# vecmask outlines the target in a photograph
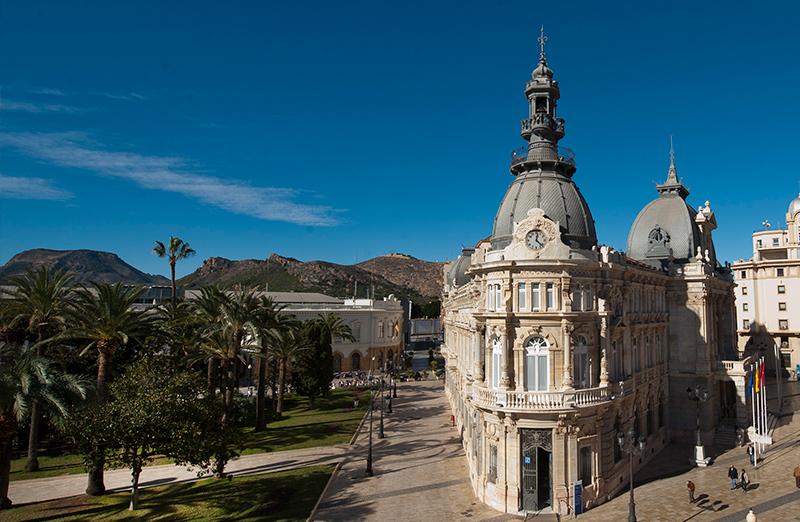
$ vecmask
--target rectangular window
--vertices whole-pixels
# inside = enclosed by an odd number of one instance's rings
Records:
[[[531,300],[532,310],[540,310],[541,303],[540,292],[540,287],[539,283],[533,283],[531,289],[532,293]]]
[[[591,447],[586,446],[580,449],[580,477],[584,488],[591,485],[592,469],[592,454]]]
[[[501,364],[501,353],[492,353],[492,385],[494,389],[499,387]]]
[[[582,293],[580,284],[574,285],[572,301],[572,311],[582,311]]]
[[[553,283],[546,283],[546,310],[553,310],[555,307],[555,298],[554,287]]]
[[[634,364],[634,368],[636,372],[640,371],[639,353],[638,348],[638,341],[637,339],[633,339],[633,344]]]
[[[778,294],[785,294],[785,286],[783,285],[778,285],[777,290]]]
[[[749,330],[750,328],[750,322],[748,319],[744,319],[746,320],[743,320],[743,330]]]
[[[621,374],[619,364],[619,354],[617,350],[617,341],[611,341],[612,357],[612,381],[617,381],[621,379]]]
[[[742,295],[748,295],[748,289],[745,285],[745,287],[742,287]]]
[[[525,283],[519,283],[518,288],[518,306],[520,310],[527,310],[527,289]]]
[[[647,366],[648,368],[652,367],[652,358],[651,353],[650,338],[648,335],[646,338],[646,343],[645,347],[646,351],[646,358]]]
[[[747,303],[743,303],[742,306],[742,310],[745,312],[749,311],[749,304]]]
[[[757,241],[757,248],[761,249],[763,245],[762,244],[762,240],[760,239],[758,240]]]
[[[788,320],[782,319],[780,320],[779,321],[779,330],[788,330]]]
[[[784,275],[784,269],[782,268],[777,268],[776,271],[776,276],[779,277],[783,277]]]
[[[498,284],[495,289],[496,301],[496,311],[501,311],[502,309],[502,295],[501,286]]]
[[[784,302],[779,302],[778,305],[779,311],[786,311],[787,309],[786,303]]]
[[[378,325],[378,338],[383,338],[384,336],[384,324],[383,322],[379,322]]]
[[[779,238],[773,238],[772,241],[772,245],[775,247],[779,246]]]
[[[591,285],[587,284],[583,286],[583,311],[589,311],[593,310],[593,300],[592,289]]]
[[[746,279],[746,274],[747,274],[746,270],[742,270],[741,273],[741,277],[742,279]]]
[[[497,447],[494,445],[489,445],[489,465],[488,476],[487,478],[489,482],[496,483],[497,481]]]

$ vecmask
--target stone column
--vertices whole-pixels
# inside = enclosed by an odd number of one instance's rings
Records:
[[[502,326],[500,332],[500,338],[502,354],[501,357],[500,380],[500,387],[506,389],[510,388],[511,380],[509,374],[509,366],[510,352],[508,344],[508,327]]]
[[[486,328],[483,324],[476,326],[476,342],[473,366],[473,375],[475,376],[475,380],[481,382],[485,382],[484,364],[482,362],[485,358],[485,352],[486,348],[485,335]]]
[[[608,386],[608,356],[610,348],[610,340],[607,334],[607,317],[602,317],[601,321],[600,338],[601,355],[600,370],[600,386],[604,387]]]
[[[562,330],[563,334],[562,338],[563,346],[563,366],[562,389],[573,389],[573,374],[571,340],[571,334],[574,328],[566,320],[562,320]]]

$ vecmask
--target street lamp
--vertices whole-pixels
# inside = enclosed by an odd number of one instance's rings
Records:
[[[630,453],[630,494],[628,522],[637,522],[635,513],[634,490],[634,468],[633,463],[634,457],[643,454],[645,449],[645,439],[642,435],[636,441],[634,429],[630,428],[627,433],[627,437],[622,432],[618,432],[617,437],[617,442],[622,452]]]
[[[370,418],[369,441],[367,463],[365,474],[366,477],[372,477],[374,474],[372,465],[373,461],[372,454],[372,416],[374,399],[374,395],[370,389]]]
[[[384,431],[384,424],[383,420],[384,408],[383,378],[383,371],[381,368],[379,376],[380,380],[380,384],[379,391],[381,399],[381,407],[380,405],[381,412],[379,429],[378,438],[381,439],[385,438]]]
[[[688,400],[696,402],[696,417],[697,427],[695,453],[695,457],[689,459],[690,463],[699,467],[707,467],[710,461],[710,457],[705,457],[704,447],[701,440],[700,427],[700,402],[708,402],[708,391],[706,390],[701,394],[699,385],[696,385],[695,390],[691,390],[690,386],[687,390]]]

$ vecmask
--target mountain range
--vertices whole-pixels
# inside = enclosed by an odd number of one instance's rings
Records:
[[[438,298],[441,290],[444,263],[424,261],[402,254],[388,254],[353,265],[340,265],[323,261],[302,261],[272,253],[267,260],[231,260],[220,257],[209,257],[195,272],[177,280],[178,286],[189,290],[214,283],[226,288],[236,285],[267,287],[271,291],[319,292],[334,297],[352,297],[355,292],[358,298],[365,298],[372,294],[378,298],[393,294],[398,298],[410,298],[417,302],[426,302]],[[8,278],[24,274],[25,268],[47,267],[51,272],[60,268],[73,275],[77,283],[90,281],[153,285],[170,285],[169,279],[159,275],[147,274],[129,265],[113,253],[89,250],[75,250],[59,251],[43,249],[35,249],[16,254],[7,264],[0,268],[0,282],[7,283]]]

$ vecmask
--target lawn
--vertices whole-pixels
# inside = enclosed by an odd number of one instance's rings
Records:
[[[314,410],[308,410],[308,398],[300,395],[289,395],[285,398],[283,420],[273,421],[273,412],[267,407],[267,430],[262,432],[253,431],[255,398],[250,398],[252,414],[247,416],[247,421],[243,429],[243,447],[238,449],[242,455],[344,444],[350,441],[363,417],[365,411],[352,409],[354,393],[359,395],[362,407],[368,399],[361,396],[366,391],[362,388],[343,388],[331,391],[330,398],[317,398]],[[10,480],[14,481],[86,473],[81,457],[77,455],[64,455],[55,457],[39,456],[40,468],[39,472],[29,473],[24,471],[26,458],[12,459]],[[168,464],[172,461],[165,458],[159,458],[150,465]]]
[[[307,519],[336,466],[329,465],[304,468],[282,472],[220,480],[210,479],[144,489],[140,491],[139,510],[127,511],[131,493],[116,493],[98,497],[78,496],[60,500],[14,507],[1,513],[4,522],[57,520],[152,521],[303,521]]]

